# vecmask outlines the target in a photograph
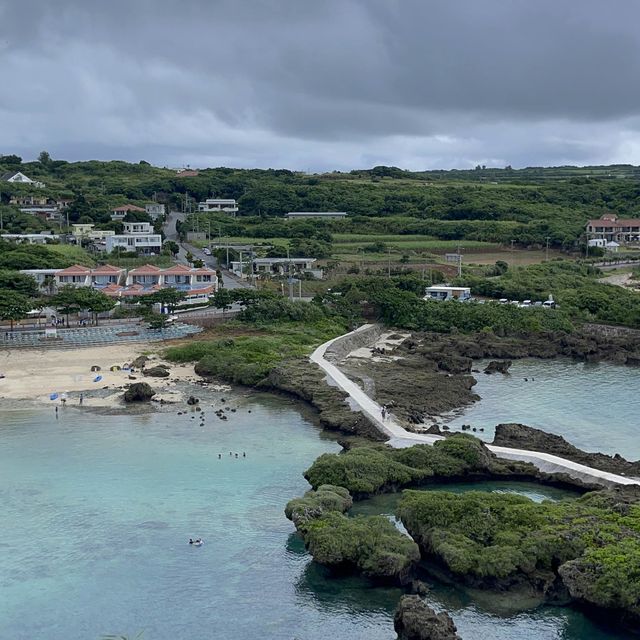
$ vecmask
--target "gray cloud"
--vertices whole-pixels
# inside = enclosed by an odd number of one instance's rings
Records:
[[[159,164],[275,166],[317,170],[391,164],[413,168],[463,167],[484,164],[521,166],[539,164],[629,162],[640,163],[640,85],[635,81],[640,70],[640,37],[636,33],[640,7],[635,0],[581,0],[326,0],[314,3],[297,0],[111,0],[0,0],[0,138],[3,152],[17,152],[32,158],[44,147],[57,157],[146,159]]]

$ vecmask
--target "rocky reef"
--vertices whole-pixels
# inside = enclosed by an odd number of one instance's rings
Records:
[[[405,491],[398,508],[398,514],[410,534],[419,544],[424,561],[446,568],[456,580],[472,587],[502,591],[527,588],[543,601],[559,604],[574,602],[614,613],[626,624],[633,627],[640,623],[640,486],[590,492],[579,498],[555,502],[536,503],[523,496],[481,492],[453,493]]]
[[[512,360],[502,360],[500,361],[490,361],[483,371],[486,374],[500,373],[505,374],[507,373],[512,364]]]
[[[413,595],[402,596],[394,616],[394,628],[398,636],[398,640],[462,640],[457,633],[457,629],[451,617],[445,612],[437,613],[427,605],[419,596]]]
[[[292,520],[315,561],[337,571],[354,571],[379,581],[401,584],[409,582],[412,576],[412,572],[420,557],[418,545],[402,533],[385,516],[369,516],[347,517],[344,513],[351,505],[350,493],[341,487],[323,485],[288,503],[285,509],[285,515]]]
[[[593,453],[585,452],[571,444],[562,437],[518,423],[505,423],[496,426],[494,439],[492,444],[507,447],[543,452],[559,456],[577,463],[619,475],[634,477],[640,477],[640,461],[628,461],[618,454],[611,456],[601,453]]]
[[[326,382],[324,372],[306,359],[298,358],[286,361],[275,367],[263,381],[259,384],[259,388],[286,393],[302,400],[313,406],[319,413],[319,419],[324,427],[350,435],[362,436],[374,441],[383,441],[387,438],[359,411],[353,411],[347,402],[347,395],[335,386],[331,386]]]
[[[134,383],[130,385],[123,395],[124,401],[128,403],[135,402],[141,402],[150,401],[156,393],[149,384],[142,382],[139,383]]]
[[[504,360],[530,357],[539,358],[550,358],[563,356],[583,361],[607,361],[619,364],[635,365],[640,359],[640,338],[631,336],[610,336],[593,333],[539,332],[514,336],[503,337],[491,332],[480,332],[473,334],[456,334],[416,333],[397,348],[398,354],[407,353],[432,361],[437,361],[442,358],[459,357],[475,359],[495,359]]]
[[[573,486],[582,487],[579,483],[563,476],[543,474],[533,464],[497,458],[479,439],[467,434],[454,434],[445,440],[437,441],[434,445],[420,444],[402,449],[394,449],[385,445],[356,446],[339,454],[322,454],[305,473],[305,477],[314,488],[329,484],[346,488],[354,498],[361,499],[383,492],[397,491],[408,486],[440,482],[480,479],[500,479],[542,481],[554,484],[569,484]]]

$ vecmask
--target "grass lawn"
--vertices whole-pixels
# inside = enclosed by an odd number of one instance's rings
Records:
[[[49,244],[47,248],[73,261],[73,262],[81,265],[90,267],[95,265],[95,260],[86,250],[79,246],[68,244]]]

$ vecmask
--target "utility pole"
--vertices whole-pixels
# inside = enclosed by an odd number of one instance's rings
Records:
[[[458,272],[458,277],[462,277],[462,257],[460,244],[458,242],[457,248],[457,252]]]
[[[289,296],[289,300],[293,301],[293,280],[291,270],[291,263],[289,247],[287,247],[287,251],[288,267],[287,276]]]
[[[388,278],[392,277],[391,276],[391,251],[389,247],[388,249]]]
[[[547,236],[546,239],[546,261],[550,260],[549,259],[549,245],[550,237]]]

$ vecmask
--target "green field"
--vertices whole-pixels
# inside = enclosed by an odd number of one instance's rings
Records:
[[[469,240],[460,242],[452,240],[440,240],[431,236],[421,235],[390,235],[382,234],[376,235],[354,234],[333,234],[334,253],[345,254],[356,253],[362,248],[377,242],[383,242],[391,251],[406,251],[404,250],[439,252],[456,251],[459,246],[461,250],[469,249],[490,251],[500,249],[500,244]]]

